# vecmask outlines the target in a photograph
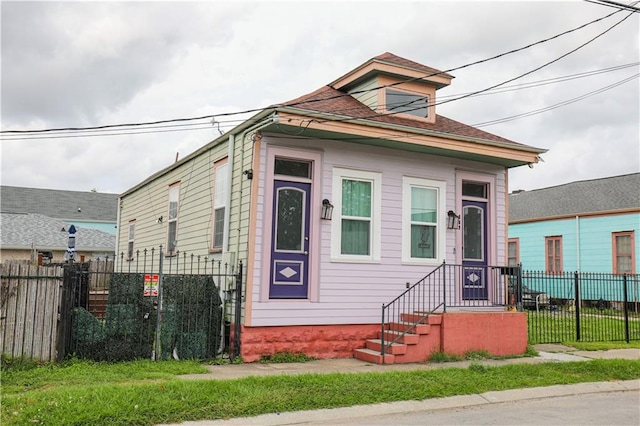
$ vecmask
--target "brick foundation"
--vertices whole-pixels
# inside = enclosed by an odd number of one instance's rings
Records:
[[[424,361],[432,352],[439,351],[449,354],[463,355],[467,351],[484,350],[496,356],[524,354],[527,346],[527,333],[526,314],[519,312],[504,312],[455,312],[442,314],[442,322],[430,337],[424,336],[424,349],[419,356],[411,358],[410,362]],[[329,358],[352,358],[354,349],[364,348],[367,340],[378,338],[381,328],[380,324],[346,325],[281,326],[261,327],[250,327],[242,326],[241,335],[241,355],[244,362],[254,362],[260,360],[261,356],[287,352],[294,353],[301,352],[308,356],[320,359]]]
[[[367,324],[357,325],[324,325],[302,326],[252,327],[242,327],[241,334],[241,355],[244,362],[253,362],[259,360],[262,355],[272,355],[276,353],[290,352],[292,353],[301,352],[309,356],[320,359],[327,358],[352,358],[354,349],[364,347],[367,339],[375,338],[380,330],[380,324]]]

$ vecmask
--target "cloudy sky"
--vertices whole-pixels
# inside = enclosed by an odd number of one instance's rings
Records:
[[[210,141],[245,116],[223,114],[264,107],[310,93],[371,58],[386,51],[444,71],[540,41],[617,11],[612,8],[583,1],[559,2],[402,2],[398,1],[282,2],[1,2],[1,120],[1,181],[3,185],[120,193],[164,167]],[[510,170],[510,190],[529,189],[640,171],[640,90],[638,80],[640,53],[640,14],[636,13],[587,45],[552,64],[485,95],[437,105],[438,114],[472,125],[521,116],[482,129],[519,142],[550,150],[534,168],[522,167]],[[455,78],[450,86],[437,92],[440,100],[489,87],[530,71],[573,50],[623,20],[630,13],[623,11],[578,31],[515,54],[452,72]],[[120,130],[114,134],[78,132],[16,135],[5,131],[97,126],[212,115],[218,115],[215,127],[208,118],[190,126]]]

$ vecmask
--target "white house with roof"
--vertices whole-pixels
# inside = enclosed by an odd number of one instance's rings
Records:
[[[436,114],[437,91],[451,84],[452,75],[385,52],[310,94],[265,109],[227,133],[120,195],[117,251],[133,262],[138,251],[162,245],[168,260],[181,253],[218,257],[233,264],[242,261],[245,268],[243,317],[239,339],[243,360],[252,361],[276,352],[301,352],[320,358],[355,355],[377,362],[404,362],[426,358],[435,349],[451,353],[483,348],[496,354],[521,353],[526,349],[526,319],[523,313],[505,312],[504,282],[492,274],[495,265],[507,265],[507,181],[509,168],[535,163],[545,150],[521,144]],[[397,321],[381,324],[381,308],[407,291],[432,294],[428,302],[457,308],[438,313],[432,306],[397,313]],[[381,327],[391,330],[413,320],[412,330],[433,336],[428,344],[405,329],[394,348],[378,349]],[[448,280],[424,281],[444,271],[443,263],[460,266]],[[400,353],[409,341],[420,349],[419,354]]]

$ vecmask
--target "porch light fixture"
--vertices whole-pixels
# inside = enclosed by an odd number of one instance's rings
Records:
[[[161,224],[163,221],[163,216],[161,215],[156,221],[156,223]]]
[[[332,218],[332,214],[334,206],[332,205],[328,199],[324,199],[322,202],[322,206],[321,217],[322,220],[331,220]]]
[[[447,228],[450,229],[460,229],[460,215],[456,215],[454,211],[453,210],[449,210],[447,215]]]

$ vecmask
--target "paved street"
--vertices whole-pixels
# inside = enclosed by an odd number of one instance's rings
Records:
[[[390,414],[353,418],[347,418],[335,421],[302,422],[295,424],[314,425],[391,425],[538,425],[602,425],[633,426],[640,425],[640,394],[637,390],[628,392],[600,393],[549,398],[439,410],[427,410],[396,414]]]

